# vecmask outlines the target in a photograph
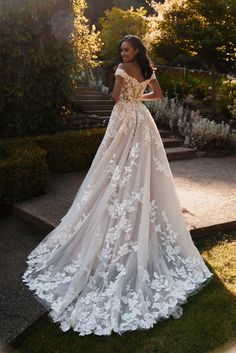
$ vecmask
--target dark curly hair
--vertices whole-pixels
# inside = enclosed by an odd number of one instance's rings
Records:
[[[130,42],[134,49],[138,48],[139,50],[135,58],[139,65],[140,65],[142,73],[145,79],[149,79],[153,73],[153,69],[151,65],[151,62],[147,54],[147,50],[143,43],[139,37],[135,35],[128,34],[123,37],[120,42],[118,46],[118,52],[120,62],[124,62],[122,61],[121,52],[121,46],[123,42]]]

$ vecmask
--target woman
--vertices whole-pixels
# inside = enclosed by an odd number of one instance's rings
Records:
[[[119,45],[120,63],[115,73],[115,82],[112,97],[116,101],[105,134],[87,174],[74,199],[72,205],[57,227],[48,234],[28,256],[28,267],[23,276],[23,280],[34,293],[37,300],[50,310],[49,315],[53,322],[59,322],[63,332],[72,329],[82,335],[93,333],[97,335],[110,335],[113,331],[121,334],[126,331],[151,328],[158,321],[172,316],[177,319],[182,315],[181,305],[187,301],[187,297],[196,293],[207,283],[213,275],[207,267],[192,240],[184,219],[176,192],[172,175],[160,135],[151,114],[142,101],[162,98],[162,92],[146,53],[146,49],[138,37],[130,35],[124,37]],[[143,94],[147,84],[152,88],[152,92]]]

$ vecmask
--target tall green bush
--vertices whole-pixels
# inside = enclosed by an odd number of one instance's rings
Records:
[[[55,37],[51,28],[51,19],[55,11],[61,10],[64,5],[62,1],[56,0],[45,1],[23,0],[18,2],[10,0],[5,2],[0,2],[0,70],[1,74],[0,87],[0,113],[1,117],[0,132],[0,137],[33,135],[53,132],[66,128],[66,118],[69,113],[71,97],[73,93],[73,83],[72,74],[75,63],[75,58],[71,44],[67,41]]]

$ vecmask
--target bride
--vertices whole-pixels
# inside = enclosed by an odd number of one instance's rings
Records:
[[[126,35],[119,44],[120,63],[115,72],[115,81],[112,96],[116,103],[111,114],[105,134],[87,174],[76,195],[70,208],[60,222],[37,246],[28,256],[26,269],[22,279],[33,292],[36,299],[49,310],[48,316],[54,322],[58,322],[62,331],[72,329],[82,335],[94,334],[99,335],[110,335],[112,331],[121,334],[127,331],[149,329],[160,320],[172,317],[179,319],[183,313],[181,305],[187,302],[187,297],[195,294],[210,281],[213,275],[209,270],[195,245],[187,228],[175,187],[172,174],[161,138],[153,118],[142,101],[162,98],[161,88],[148,58],[145,47],[138,37],[131,35]],[[145,88],[149,85],[153,92],[144,93]]]

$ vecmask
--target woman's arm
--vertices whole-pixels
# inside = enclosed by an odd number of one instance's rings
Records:
[[[123,84],[124,78],[122,77],[123,76],[117,75],[115,79],[115,81],[113,89],[111,96],[112,99],[116,102],[118,101],[120,96]]]
[[[149,100],[162,99],[163,97],[162,91],[158,81],[157,79],[152,79],[154,80],[149,81],[149,85],[151,86],[152,90],[152,92],[144,94],[143,93],[142,100]]]

